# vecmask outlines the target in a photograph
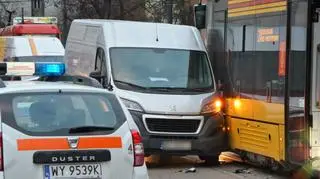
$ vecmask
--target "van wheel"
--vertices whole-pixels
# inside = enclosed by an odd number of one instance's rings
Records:
[[[217,156],[199,156],[200,159],[206,162],[204,163],[207,165],[213,166],[211,165],[218,165],[220,164],[219,159],[219,155]]]
[[[159,166],[164,166],[170,163],[172,158],[173,157],[169,155],[159,154],[155,154],[157,155],[152,155],[151,157],[151,161],[154,165]]]
[[[170,155],[163,154],[159,155],[159,160],[158,161],[160,165],[165,165],[169,164],[172,160],[172,156]]]

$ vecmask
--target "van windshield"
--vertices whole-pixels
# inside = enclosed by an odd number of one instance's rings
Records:
[[[110,50],[111,58],[111,63],[114,83],[118,88],[123,89],[158,90],[164,90],[169,91],[173,90],[192,91],[201,91],[206,92],[214,90],[214,84],[211,70],[206,53],[198,51],[170,49],[148,48],[113,48]]]
[[[10,62],[64,62],[64,56],[21,56],[19,57],[9,57],[4,59],[4,61],[8,62],[12,61]]]

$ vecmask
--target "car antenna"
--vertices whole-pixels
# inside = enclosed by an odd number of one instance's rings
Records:
[[[22,17],[21,15],[22,19],[22,22],[20,23],[24,24],[24,8],[22,6]]]
[[[156,41],[158,42],[159,41],[158,32],[158,24],[156,22]]]

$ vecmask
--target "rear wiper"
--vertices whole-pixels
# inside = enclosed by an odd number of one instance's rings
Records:
[[[112,127],[95,126],[80,126],[78,127],[70,128],[69,131],[70,135],[72,133],[83,133],[90,132],[105,131],[111,131],[115,129]]]
[[[115,83],[119,83],[123,85],[129,86],[134,88],[145,89],[149,89],[146,87],[140,86],[132,83],[116,80],[114,80]]]

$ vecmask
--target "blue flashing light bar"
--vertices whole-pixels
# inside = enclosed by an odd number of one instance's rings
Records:
[[[65,74],[66,70],[65,64],[64,63],[54,62],[7,62],[3,63],[0,63],[0,75],[9,76],[61,76]]]
[[[66,69],[65,68],[65,64],[61,63],[35,63],[35,71],[34,76],[61,76],[65,73]]]

